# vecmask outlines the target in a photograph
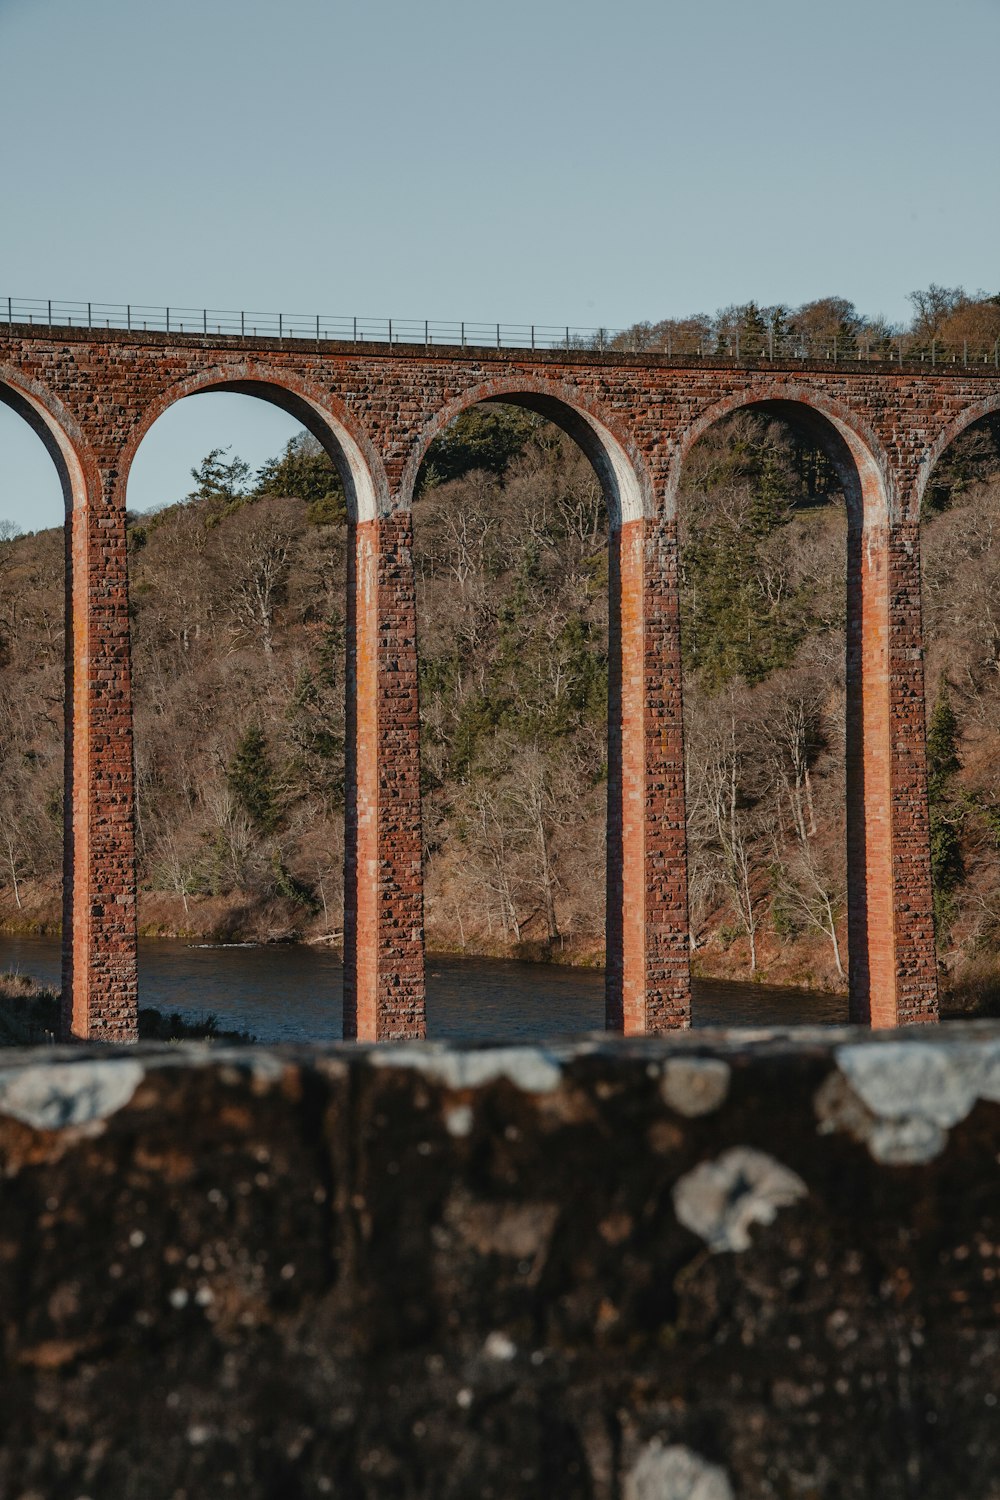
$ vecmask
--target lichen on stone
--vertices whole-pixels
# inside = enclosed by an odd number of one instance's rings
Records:
[[[562,1072],[558,1059],[546,1049],[530,1047],[502,1047],[468,1051],[417,1044],[397,1044],[373,1050],[368,1056],[375,1066],[386,1068],[409,1068],[451,1090],[461,1090],[475,1088],[505,1078],[524,1093],[546,1093],[554,1091],[561,1082]]]
[[[703,1162],[679,1179],[673,1189],[674,1208],[680,1222],[700,1236],[713,1252],[746,1251],[751,1245],[749,1230],[753,1224],[767,1225],[773,1222],[779,1208],[790,1206],[808,1193],[806,1186],[798,1175],[767,1154],[750,1147],[740,1146],[726,1151],[713,1160]]]
[[[144,1065],[132,1059],[113,1058],[105,1060],[84,1059],[0,1070],[0,1114],[11,1116],[37,1129],[52,1130],[97,1126],[128,1103],[145,1074]]]
[[[659,1439],[654,1439],[644,1447],[625,1478],[624,1487],[624,1500],[733,1500],[733,1492],[725,1471],[683,1445],[663,1445]]]
[[[669,1058],[663,1066],[660,1090],[665,1103],[676,1112],[690,1118],[695,1118],[712,1112],[721,1107],[728,1093],[730,1078],[730,1067],[721,1059],[697,1057],[685,1058]]]
[[[966,1118],[980,1098],[1000,1103],[1000,1041],[983,1044],[917,1041],[851,1044],[836,1048],[837,1072],[830,1074],[816,1094],[815,1105],[821,1134],[841,1130],[867,1145],[874,1160],[887,1165],[907,1165],[928,1162],[940,1154],[947,1142],[949,1129]]]

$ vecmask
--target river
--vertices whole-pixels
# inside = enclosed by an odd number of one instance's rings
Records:
[[[342,963],[337,955],[316,946],[192,946],[180,941],[159,939],[139,943],[140,1003],[195,1020],[214,1013],[222,1028],[246,1030],[262,1041],[332,1040],[341,1038]],[[430,1037],[467,1040],[502,1039],[529,1041],[576,1035],[603,1028],[603,971],[486,959],[431,956],[427,965],[427,1024]],[[847,1001],[844,996],[736,982],[697,979],[694,984],[693,1023],[696,1027],[813,1024],[834,1024],[846,1020]],[[0,970],[16,970],[57,989],[61,980],[59,939],[0,936]]]

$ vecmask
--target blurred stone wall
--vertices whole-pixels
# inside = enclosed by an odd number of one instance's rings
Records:
[[[565,1049],[501,1047],[462,1051],[428,1044],[312,1049],[200,1046],[9,1053],[0,1067],[0,1296],[5,1315],[0,1494],[13,1500],[214,1500],[221,1496],[468,1500],[799,1500],[983,1500],[996,1496],[1000,1351],[1000,1027],[986,1022],[874,1035],[864,1030],[688,1034],[668,1040],[588,1041]]]

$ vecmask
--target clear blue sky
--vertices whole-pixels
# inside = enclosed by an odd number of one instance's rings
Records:
[[[1,107],[5,145],[0,218],[0,295],[613,326],[747,301],[795,303],[834,292],[869,313],[904,319],[908,291],[931,283],[1000,289],[1000,114],[997,110],[1000,0],[615,0],[168,0],[0,0]],[[144,444],[133,475],[129,504],[140,509],[186,493],[189,469],[210,447],[231,445],[257,465],[294,431],[284,417],[244,398],[201,396],[170,413]],[[0,513],[26,528],[53,523],[61,509],[50,463],[36,439],[0,407]]]

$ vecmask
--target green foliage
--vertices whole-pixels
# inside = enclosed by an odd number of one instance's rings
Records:
[[[261,728],[255,725],[246,730],[226,771],[229,788],[258,831],[264,834],[273,833],[280,820],[280,806],[278,790],[265,736]]]
[[[186,496],[189,501],[208,501],[228,505],[247,497],[250,466],[236,455],[229,463],[223,461],[230,450],[226,448],[215,448],[204,458],[199,466],[190,470],[197,487]]]
[[[927,732],[928,797],[930,832],[930,848],[935,922],[939,939],[946,936],[955,914],[955,892],[965,880],[966,872],[962,846],[962,836],[967,810],[964,800],[953,785],[961,766],[958,747],[959,730],[957,718],[947,698],[941,697],[933,710]]]
[[[682,637],[687,668],[697,671],[705,688],[714,692],[736,677],[754,685],[791,661],[801,641],[815,625],[813,591],[809,579],[794,577],[783,554],[780,533],[803,510],[830,496],[837,485],[832,470],[808,442],[760,416],[746,415],[718,428],[702,452],[697,496],[692,496],[691,523],[682,554]]]
[[[252,498],[270,496],[301,499],[307,503],[307,519],[314,525],[343,525],[347,518],[346,499],[342,481],[329,455],[310,434],[303,432],[290,440],[281,455],[268,461],[258,470]]]
[[[430,445],[418,477],[417,492],[460,477],[474,470],[482,470],[502,476],[513,457],[522,452],[526,444],[541,424],[538,416],[519,407],[497,404],[475,406],[462,413]]]
[[[293,875],[288,869],[278,850],[274,849],[272,856],[272,870],[275,888],[279,894],[299,905],[312,915],[316,915],[321,909],[321,902],[317,900],[313,891],[307,884]]]
[[[941,697],[933,710],[927,732],[928,782],[929,796],[943,796],[952,779],[962,767],[958,752],[958,722],[955,713],[946,697]]]

